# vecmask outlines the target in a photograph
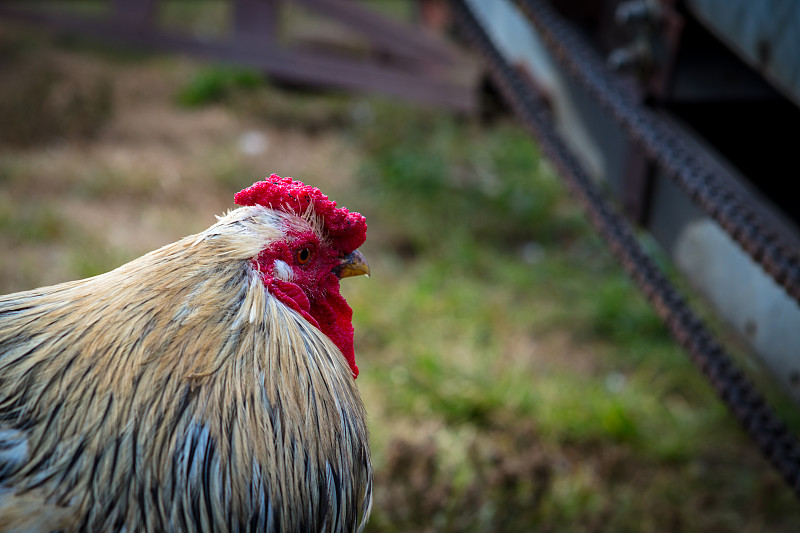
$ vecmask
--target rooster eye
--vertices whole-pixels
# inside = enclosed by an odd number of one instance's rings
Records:
[[[303,265],[307,263],[311,256],[311,249],[308,247],[304,247],[296,252],[295,257],[296,260],[299,265]]]

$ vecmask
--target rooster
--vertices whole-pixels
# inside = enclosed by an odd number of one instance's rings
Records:
[[[317,189],[275,174],[235,195],[238,206],[205,231],[160,248],[107,273],[91,278],[0,297],[0,531],[350,531],[363,528],[370,512],[373,479],[364,408],[354,381],[359,372],[354,359],[352,312],[339,291],[340,278],[370,273],[359,248],[367,236],[364,216],[340,207]]]

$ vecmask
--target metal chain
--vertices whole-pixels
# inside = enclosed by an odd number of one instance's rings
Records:
[[[573,29],[545,0],[514,0],[533,24],[559,62],[626,132],[702,210],[715,220],[795,301],[800,302],[800,259],[794,246],[790,245],[719,177],[669,124],[660,119],[651,111],[626,97],[627,91],[581,34]]]
[[[611,208],[602,193],[558,135],[545,102],[522,76],[505,62],[463,0],[452,0],[457,21],[469,39],[482,55],[491,77],[520,120],[536,137],[543,152],[554,164],[608,246],[654,307],[673,335],[689,354],[692,360],[706,376],[719,396],[742,426],[800,499],[800,446],[794,436],[777,416],[748,379],[735,365],[724,349],[713,337],[652,259],[642,248],[627,220]]]

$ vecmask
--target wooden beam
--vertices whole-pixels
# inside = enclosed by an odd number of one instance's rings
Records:
[[[280,6],[280,0],[235,0],[233,20],[234,33],[238,36],[245,35],[254,40],[268,42],[274,41],[277,31]]]
[[[64,12],[36,11],[0,4],[0,16],[12,17],[22,21],[98,38],[115,43],[195,55],[257,68],[276,78],[302,83],[325,85],[349,90],[381,92],[387,95],[466,112],[473,111],[477,105],[477,96],[474,87],[474,71],[459,69],[436,69],[432,71],[412,67],[400,68],[375,61],[363,61],[323,54],[283,48],[243,34],[227,41],[216,41],[185,35],[132,26],[113,20],[97,20]]]
[[[152,25],[154,20],[156,0],[138,0],[134,1],[128,0],[112,0],[111,8],[111,17],[120,23],[136,27],[146,27]]]

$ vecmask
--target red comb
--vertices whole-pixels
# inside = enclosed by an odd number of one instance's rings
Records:
[[[325,229],[342,253],[347,254],[353,251],[363,244],[366,238],[367,227],[365,217],[356,212],[351,212],[345,208],[336,208],[336,202],[331,200],[318,189],[288,177],[283,178],[273,173],[268,179],[258,182],[236,194],[234,199],[236,204],[243,206],[260,205],[297,214],[302,216],[311,204],[316,215],[323,221]]]

